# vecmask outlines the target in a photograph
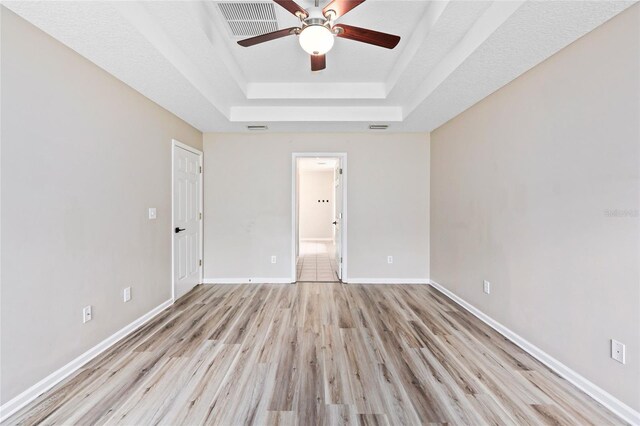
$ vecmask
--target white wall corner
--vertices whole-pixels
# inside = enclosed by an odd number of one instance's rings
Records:
[[[143,325],[155,317],[165,309],[173,304],[173,299],[169,299],[107,338],[70,362],[52,373],[20,394],[8,401],[0,407],[0,422],[4,422],[9,417],[27,405],[43,393],[49,390],[66,378],[73,374],[84,365],[107,350],[112,346]]]
[[[569,382],[630,424],[635,425],[640,425],[640,413],[622,402],[609,393],[559,361],[480,310],[441,285],[431,279],[430,285],[437,290],[451,299],[463,308],[518,346],[536,359],[544,364]]]

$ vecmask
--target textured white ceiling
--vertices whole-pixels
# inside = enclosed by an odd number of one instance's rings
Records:
[[[10,1],[3,4],[143,94],[201,130],[217,132],[245,131],[247,124],[268,124],[270,131],[366,131],[370,123],[387,123],[390,131],[403,132],[431,131],[631,5],[636,1],[554,1],[510,0],[483,1],[369,0],[341,18],[340,22],[400,35],[403,39],[395,50],[388,50],[339,38],[327,56],[327,70],[317,73],[310,72],[309,59],[293,36],[249,48],[243,48],[237,45],[214,1],[162,1],[152,2],[82,1]],[[296,25],[297,19],[276,5],[279,26],[283,28]],[[303,7],[313,6],[313,0],[299,0]]]

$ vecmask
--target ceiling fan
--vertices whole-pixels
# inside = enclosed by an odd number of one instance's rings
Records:
[[[397,36],[335,22],[339,18],[366,0],[333,0],[321,10],[319,6],[319,0],[315,0],[315,6],[306,11],[293,0],[272,0],[276,3],[300,19],[301,27],[293,27],[272,32],[239,41],[238,44],[244,47],[248,47],[291,35],[297,35],[302,48],[311,55],[311,71],[319,71],[326,68],[326,54],[333,46],[335,37],[345,38],[390,49],[394,49],[401,39]]]

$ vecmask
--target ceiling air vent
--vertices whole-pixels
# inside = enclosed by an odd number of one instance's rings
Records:
[[[273,2],[225,2],[217,4],[224,18],[227,22],[232,35],[236,37],[251,37],[278,30],[278,26],[276,14]]]
[[[371,130],[386,130],[388,129],[388,125],[380,124],[373,124],[369,126],[370,131]]]

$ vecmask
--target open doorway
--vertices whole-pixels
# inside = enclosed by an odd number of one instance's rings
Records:
[[[344,279],[346,263],[345,249],[346,223],[345,205],[346,171],[346,154],[316,153],[306,154],[294,154],[293,163],[293,173],[294,243],[294,263],[292,273],[294,281],[307,282],[338,282]]]

